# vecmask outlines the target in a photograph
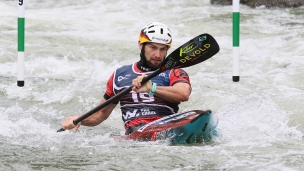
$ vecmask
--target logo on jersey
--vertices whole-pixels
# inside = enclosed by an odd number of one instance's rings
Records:
[[[148,108],[144,108],[142,109],[141,110],[141,115],[145,116],[148,115],[154,115],[157,113],[154,111],[150,111],[150,109]]]
[[[166,73],[160,73],[159,76],[164,77],[166,77]]]
[[[128,74],[124,76],[118,76],[117,81],[118,79],[118,83],[119,82],[123,80],[127,80],[130,76],[130,74]]]
[[[151,110],[148,108],[142,108],[144,109],[140,109],[139,113],[138,110],[139,109],[136,109],[132,111],[126,111],[126,113],[122,115],[124,119],[125,120],[129,120],[129,119],[138,117],[143,116],[156,115],[156,111]]]
[[[124,119],[124,120],[128,120],[132,118],[136,117],[140,115],[140,113],[137,113],[138,109],[136,109],[133,111],[134,112],[128,111],[124,114],[122,115]]]
[[[141,66],[141,70],[146,71],[151,71],[151,69],[146,67]]]

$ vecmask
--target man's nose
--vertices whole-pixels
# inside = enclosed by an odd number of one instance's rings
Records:
[[[157,49],[155,53],[156,58],[157,57],[161,57],[161,50],[159,49]]]

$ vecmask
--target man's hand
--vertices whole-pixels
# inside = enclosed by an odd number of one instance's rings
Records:
[[[133,79],[132,84],[133,87],[132,90],[138,93],[140,93],[147,92],[147,93],[151,91],[152,87],[152,81],[150,80],[143,84],[143,85],[141,84],[142,80],[147,76],[144,74],[143,75],[136,77],[138,78]]]
[[[63,124],[62,122],[62,128],[66,130],[69,130],[74,128],[74,132],[76,133],[81,124],[81,122],[80,122],[75,126],[73,122],[75,120],[81,116],[79,115],[75,116],[71,116],[66,118],[64,122]]]

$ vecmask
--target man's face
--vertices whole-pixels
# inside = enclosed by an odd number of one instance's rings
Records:
[[[155,69],[160,67],[162,63],[165,58],[166,55],[169,48],[167,45],[156,43],[148,43],[144,46],[145,50],[144,48],[147,64],[150,68]],[[142,49],[143,45],[141,43],[140,45],[140,49]]]

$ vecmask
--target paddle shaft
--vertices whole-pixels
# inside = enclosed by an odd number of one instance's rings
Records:
[[[100,110],[112,103],[118,100],[123,96],[132,91],[133,86],[130,86],[130,87],[126,89],[114,96],[109,99],[103,103],[96,107],[91,110],[78,118],[74,120],[73,119],[73,124],[76,125],[83,120]],[[166,71],[159,68],[151,74],[146,77],[142,80],[141,84],[143,84],[147,82],[154,77],[162,72]],[[57,131],[57,132],[61,132],[66,130],[62,128],[58,130]]]

